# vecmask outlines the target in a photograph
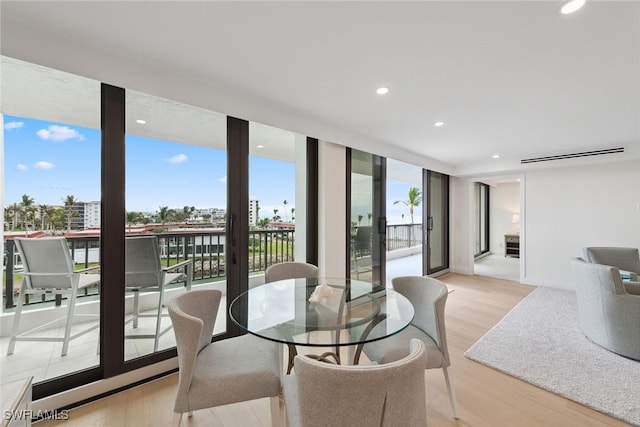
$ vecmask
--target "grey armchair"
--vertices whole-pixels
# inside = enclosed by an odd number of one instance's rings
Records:
[[[427,362],[424,369],[442,369],[447,387],[453,416],[457,420],[457,415],[454,392],[450,382],[447,368],[451,365],[447,345],[444,313],[448,291],[444,283],[432,278],[419,276],[405,276],[392,278],[392,285],[394,289],[411,301],[415,311],[415,316],[410,325],[399,333],[387,338],[365,344],[363,350],[369,359],[381,364],[392,362],[406,356],[409,342],[413,339],[418,339],[424,342],[427,352]],[[368,336],[375,337],[378,332],[374,327]],[[359,354],[357,351],[354,363],[358,363]]]
[[[640,295],[640,283],[637,283],[640,273],[640,251],[636,248],[614,247],[585,247],[583,250],[584,259],[592,263],[617,267],[623,274],[629,278],[629,281],[624,281],[623,284],[628,292],[636,295]]]
[[[271,397],[271,416],[273,426],[281,425],[283,417],[281,403],[280,365],[278,359],[277,343],[258,338],[252,335],[245,335],[211,343],[212,336],[222,294],[219,290],[208,290],[196,290],[182,294],[172,299],[168,308],[176,338],[179,368],[179,380],[174,409],[173,426],[179,426],[183,413],[233,403],[267,397]]]
[[[336,365],[311,359],[305,356],[295,356],[295,373],[284,378],[283,387],[288,426],[293,427],[319,427],[339,426],[360,427],[381,426],[426,427],[426,410],[424,368],[426,363],[427,353],[424,343],[414,338],[406,348],[408,355],[401,359],[384,365],[352,366]]]
[[[622,282],[618,268],[605,265],[589,263],[579,258],[572,258],[571,263],[572,271],[576,287],[577,300],[581,327],[585,335],[593,342],[613,352],[633,359],[640,360],[640,295],[629,294]]]
[[[640,273],[640,253],[637,248],[615,247],[585,247],[583,250],[584,259],[589,262],[597,264],[613,266],[621,270],[631,273],[631,280],[637,281],[638,276]]]
[[[193,260],[186,260],[166,268],[161,265],[158,238],[154,236],[142,236],[140,237],[128,237],[125,242],[125,290],[134,295],[133,314],[127,323],[131,322],[134,329],[138,327],[138,318],[143,317],[150,317],[155,318],[155,332],[151,334],[138,333],[125,335],[125,339],[154,339],[154,351],[158,351],[160,337],[170,330],[171,325],[162,329],[164,295],[167,285],[178,282],[184,282],[187,291],[191,291]],[[141,292],[158,292],[158,300],[155,314],[141,314],[139,304]],[[182,268],[186,269],[184,273],[177,270]]]
[[[318,275],[318,267],[312,264],[300,262],[283,262],[275,264],[268,267],[265,272],[265,282],[271,282],[294,278],[316,278]]]
[[[24,269],[24,278],[21,286],[13,322],[12,331],[7,353],[8,356],[14,352],[16,341],[33,341],[62,342],[62,357],[67,354],[70,341],[99,327],[98,321],[72,335],[71,328],[75,317],[86,316],[99,320],[99,314],[75,314],[76,297],[79,291],[92,287],[97,287],[100,281],[100,274],[86,274],[90,271],[98,269],[98,266],[76,271],[72,260],[67,242],[64,237],[51,237],[47,238],[15,238],[15,243],[21,258]],[[67,309],[65,315],[54,320],[27,331],[20,332],[20,325],[25,295],[43,295],[45,294],[62,295],[67,296]],[[63,337],[49,337],[31,335],[50,326],[65,319],[65,327]]]

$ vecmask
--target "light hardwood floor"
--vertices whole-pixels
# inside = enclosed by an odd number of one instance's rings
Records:
[[[630,425],[465,358],[464,352],[534,288],[509,281],[477,276],[450,274],[440,278],[453,291],[447,300],[446,317],[447,336],[452,365],[449,371],[457,397],[459,421],[452,418],[442,373],[439,369],[426,371],[428,423],[430,427],[449,426],[497,427],[506,426],[530,427],[549,426],[627,426]],[[66,422],[45,421],[37,423],[38,427],[59,425],[76,426],[170,426],[177,375],[172,375],[72,410]],[[183,417],[183,426],[252,427],[270,425],[268,399],[255,401],[195,412],[192,418]]]

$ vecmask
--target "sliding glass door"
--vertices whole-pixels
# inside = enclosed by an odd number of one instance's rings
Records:
[[[373,283],[380,289],[385,288],[386,228],[386,208],[385,204],[386,184],[386,159],[372,154],[352,149],[347,149],[347,193],[348,201],[347,206],[349,222],[347,228],[349,237],[347,251],[349,258],[348,277]]]
[[[425,274],[429,275],[443,271],[449,268],[449,176],[444,174],[428,170],[425,170],[423,174],[427,201],[424,205],[426,224],[424,230],[424,252],[428,255],[423,258],[425,263],[424,268]]]
[[[489,252],[489,193],[490,189],[489,185],[475,181],[474,186],[474,256],[476,257]]]

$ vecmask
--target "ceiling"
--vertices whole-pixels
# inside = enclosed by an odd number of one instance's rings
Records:
[[[581,10],[569,16],[559,14],[560,1],[328,2],[192,2],[176,1],[138,2],[37,2],[1,1],[1,54],[202,108],[342,144],[456,175],[506,174],[542,165],[520,166],[522,158],[624,145],[626,153],[604,156],[598,160],[640,159],[640,1],[591,1]],[[374,92],[378,86],[389,86],[390,92],[382,97]],[[552,165],[571,164],[572,160],[560,160]],[[443,127],[432,126],[438,120],[446,121]]]

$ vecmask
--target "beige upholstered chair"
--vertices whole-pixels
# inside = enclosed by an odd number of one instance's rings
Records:
[[[448,291],[444,283],[432,278],[419,276],[406,276],[392,279],[392,285],[395,290],[411,301],[415,311],[415,316],[410,325],[399,333],[390,337],[369,343],[364,345],[364,352],[370,360],[383,364],[393,362],[406,356],[409,341],[414,338],[419,339],[425,343],[427,354],[427,362],[424,369],[442,369],[447,387],[453,416],[457,418],[455,399],[454,393],[449,378],[447,368],[450,364],[446,335],[444,313]],[[377,332],[374,327],[369,336],[374,338]]]
[[[629,294],[622,282],[618,268],[605,265],[589,263],[579,258],[573,258],[571,264],[575,284],[581,328],[586,336],[595,343],[613,352],[633,359],[640,360],[640,295]]]
[[[391,426],[414,427],[424,427],[426,423],[426,408],[424,370],[427,354],[424,343],[419,340],[412,339],[406,350],[408,355],[401,359],[384,365],[351,366],[337,365],[315,360],[305,356],[295,356],[295,373],[284,378],[283,391],[286,407],[288,427],[348,426],[352,427]]]
[[[265,274],[265,282],[271,282],[294,278],[316,278],[318,275],[318,267],[312,264],[300,262],[283,262],[281,263],[273,264],[266,269]]]
[[[269,266],[265,272],[265,283],[273,282],[281,280],[300,278],[317,278],[318,274],[318,267],[310,263],[298,262],[283,262]],[[296,347],[292,344],[288,344],[289,360],[287,366],[287,374],[290,373],[293,368],[293,359],[297,353]]]
[[[158,350],[160,337],[171,329],[170,325],[162,329],[164,295],[167,285],[184,281],[187,292],[191,290],[193,270],[193,260],[185,260],[169,267],[162,267],[160,258],[159,243],[157,236],[142,236],[138,237],[128,237],[125,242],[125,290],[134,295],[133,310],[133,316],[127,321],[132,323],[133,328],[137,328],[139,317],[150,317],[155,318],[155,334],[137,334],[124,335],[128,339],[154,339],[154,351]],[[139,301],[142,292],[155,292],[159,295],[155,312],[151,314],[140,314]],[[185,272],[178,271],[185,268]]]
[[[252,335],[245,335],[210,343],[222,294],[219,290],[195,290],[180,295],[172,299],[168,308],[176,338],[179,366],[179,380],[174,409],[173,426],[179,426],[183,413],[233,403],[267,397],[271,397],[271,416],[273,426],[281,425],[282,419],[279,353],[276,343],[258,338]]]
[[[15,243],[21,258],[24,269],[24,277],[20,290],[7,354],[10,355],[14,352],[16,341],[33,341],[62,342],[62,356],[66,356],[70,341],[99,327],[99,316],[95,314],[75,314],[76,297],[79,291],[99,285],[100,279],[100,274],[85,274],[100,268],[96,267],[75,271],[73,262],[66,239],[62,237],[49,237],[47,238],[16,238]],[[67,307],[65,315],[27,331],[20,332],[20,324],[25,296],[44,295],[44,294],[63,295],[67,297]],[[65,328],[63,336],[59,337],[41,336],[34,336],[33,334],[61,321],[65,319]],[[74,318],[82,316],[92,316],[97,321],[72,335],[71,330]]]

